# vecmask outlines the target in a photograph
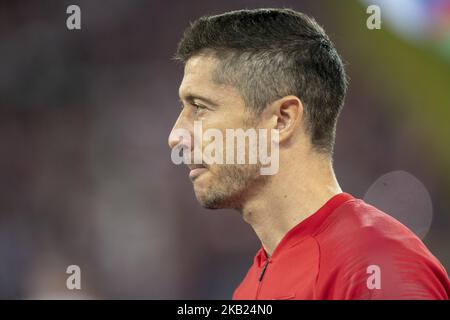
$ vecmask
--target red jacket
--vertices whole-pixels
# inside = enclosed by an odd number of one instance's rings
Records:
[[[233,295],[233,299],[449,299],[450,291],[450,283],[445,269],[435,257],[430,253],[421,240],[402,224],[385,213],[346,193],[342,193],[332,198],[314,214],[301,222],[287,233],[268,259],[263,247],[259,250],[249,271]]]

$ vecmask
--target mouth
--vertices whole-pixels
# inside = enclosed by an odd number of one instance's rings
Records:
[[[208,170],[204,165],[200,164],[191,164],[193,165],[188,165],[188,166],[190,170],[189,175],[189,177],[192,181],[199,177],[200,175]]]

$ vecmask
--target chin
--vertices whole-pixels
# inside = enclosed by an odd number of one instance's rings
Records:
[[[225,209],[226,207],[219,205],[221,204],[216,203],[213,201],[199,201],[200,204],[203,208],[213,210],[221,209]]]
[[[223,190],[213,190],[212,188],[208,188],[208,190],[202,190],[201,192],[198,190],[195,191],[196,197],[201,206],[208,209],[225,209],[229,208],[231,209],[238,208],[239,197],[235,196],[233,192],[226,192]]]
[[[205,208],[210,209],[219,209],[226,208],[223,199],[219,198],[220,197],[213,196],[210,194],[200,193],[196,192],[196,197],[200,205]]]
[[[249,174],[243,171],[233,167],[223,167],[222,171],[210,172],[205,173],[193,181],[193,185],[196,197],[201,206],[210,209],[224,209],[228,208],[233,209],[239,209],[244,200],[243,198],[252,181],[256,180],[256,178],[252,179],[248,178]],[[253,176],[258,177],[258,175]]]

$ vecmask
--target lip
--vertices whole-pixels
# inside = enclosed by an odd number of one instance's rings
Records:
[[[207,168],[203,166],[190,166],[189,178],[192,180],[196,179],[199,176],[203,173],[207,171]]]

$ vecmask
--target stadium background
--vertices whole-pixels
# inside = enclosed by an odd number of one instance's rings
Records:
[[[323,25],[346,62],[351,88],[338,126],[335,165],[337,176],[344,190],[362,199],[380,176],[394,172],[394,189],[379,188],[372,194],[406,202],[406,214],[417,215],[427,245],[449,271],[450,265],[450,8],[449,1],[395,1],[396,5],[389,5],[387,1],[172,1],[86,1],[1,1],[0,9],[0,298],[147,298],[165,299],[228,298],[247,270],[259,245],[257,238],[235,211],[205,211],[196,202],[186,170],[171,163],[167,137],[179,111],[177,92],[183,69],[171,60],[182,32],[189,22],[204,14],[213,14],[235,9],[262,7],[290,7],[312,15]],[[65,288],[66,267],[72,264],[80,265],[82,273],[82,291],[70,291]],[[70,3],[81,6],[82,31],[69,31],[66,27],[66,8]],[[380,4],[383,29],[369,31],[366,26],[368,4]],[[420,190],[405,201],[405,190]]]

